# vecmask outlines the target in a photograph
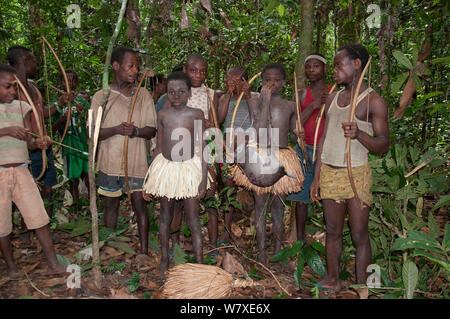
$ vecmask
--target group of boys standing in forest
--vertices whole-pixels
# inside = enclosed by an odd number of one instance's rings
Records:
[[[191,233],[195,258],[198,263],[204,262],[198,202],[207,195],[214,196],[220,185],[231,187],[242,186],[252,191],[255,197],[255,224],[259,262],[267,265],[266,240],[266,216],[270,211],[275,254],[282,248],[284,227],[283,218],[285,199],[295,201],[297,238],[304,241],[309,202],[322,200],[326,225],[326,246],[327,276],[319,283],[321,287],[340,290],[339,261],[342,249],[342,232],[345,213],[349,214],[349,221],[356,250],[356,278],[358,283],[365,283],[371,256],[368,228],[368,217],[372,200],[370,191],[371,177],[367,155],[369,151],[384,154],[389,148],[387,108],[383,99],[363,82],[358,93],[354,91],[370,56],[360,44],[350,44],[339,49],[334,58],[333,80],[344,89],[329,94],[330,87],[326,82],[327,60],[319,54],[310,54],[304,62],[309,86],[298,91],[301,108],[301,127],[295,103],[282,98],[282,90],[287,78],[285,68],[276,62],[266,65],[261,73],[262,87],[259,93],[251,92],[246,69],[239,66],[230,68],[225,77],[225,92],[221,94],[205,86],[208,69],[207,60],[198,54],[190,55],[181,69],[170,74],[165,83],[168,93],[152,95],[144,88],[139,89],[136,84],[139,74],[139,59],[135,50],[120,46],[113,50],[111,62],[114,73],[109,94],[100,119],[96,119],[105,91],[101,90],[94,94],[91,104],[93,123],[100,123],[96,161],[98,193],[105,198],[104,224],[107,228],[116,228],[121,195],[129,191],[133,210],[137,218],[141,254],[148,254],[148,237],[149,221],[145,200],[160,200],[159,233],[161,260],[158,269],[163,272],[169,268],[169,236],[172,232],[172,245],[178,241],[176,230],[180,228],[184,212]],[[34,229],[47,258],[50,272],[60,273],[65,271],[56,259],[48,224],[49,218],[34,180],[41,173],[44,149],[49,160],[45,174],[39,181],[43,198],[51,197],[51,186],[57,184],[50,138],[40,138],[36,119],[45,129],[44,120],[57,113],[63,115],[53,123],[56,131],[66,119],[66,110],[61,108],[69,102],[76,116],[64,141],[83,151],[87,151],[86,125],[82,123],[87,110],[87,101],[66,93],[46,107],[37,87],[30,79],[36,75],[36,64],[32,52],[22,47],[12,47],[8,54],[9,66],[0,63],[0,177],[9,182],[0,185],[0,248],[10,276],[17,272],[12,256],[9,235],[12,231],[11,202],[15,203],[23,216],[28,229]],[[73,191],[78,189],[78,178],[85,178],[87,159],[74,152],[65,151],[67,170]],[[208,225],[209,243],[215,248],[218,244],[218,212],[210,207]],[[354,182],[358,191],[355,197],[349,181],[345,159],[347,137],[351,139],[351,151]],[[224,241],[231,241],[232,207],[225,215]],[[211,128],[233,130],[230,139],[232,145],[216,143],[223,138],[218,130],[203,134]],[[156,137],[156,146],[149,163],[146,141]],[[357,97],[356,120],[348,121],[351,102]],[[223,148],[235,156],[232,161],[217,158]],[[296,143],[295,150],[289,147],[289,136],[292,143],[305,140],[306,155]],[[317,160],[313,163],[314,135],[318,124]],[[32,101],[16,85],[17,80],[23,83]],[[124,175],[123,156],[128,156],[128,175]],[[125,137],[129,138],[128,154],[122,155]],[[129,123],[128,116],[133,98],[136,103]],[[36,107],[38,116],[31,116],[31,101]],[[324,117],[317,123],[321,107],[325,107]],[[72,71],[71,82],[76,88],[76,73]],[[27,172],[30,159],[33,177]],[[242,98],[239,108],[235,110],[238,98]],[[238,160],[243,153],[244,162]]]

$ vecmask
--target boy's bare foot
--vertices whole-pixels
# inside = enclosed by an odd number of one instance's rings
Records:
[[[318,283],[321,287],[328,289],[331,289],[336,291],[340,291],[342,288],[342,284],[340,280],[336,279],[330,279],[327,277],[326,276],[323,280]]]

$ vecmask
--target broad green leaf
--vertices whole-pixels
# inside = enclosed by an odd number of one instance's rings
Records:
[[[299,240],[295,241],[290,249],[290,253],[289,257],[292,258],[294,258],[301,250],[301,249],[305,243],[305,241]]]
[[[174,261],[175,265],[186,263],[186,255],[182,248],[177,244],[175,244],[173,251],[174,257]]]
[[[434,217],[433,213],[431,212],[429,212],[428,219],[428,227],[430,231],[431,236],[432,236],[436,239],[440,237],[440,228]]]
[[[391,89],[393,93],[398,93],[400,90],[402,86],[408,78],[409,76],[409,72],[404,72],[406,73],[402,73],[396,80],[396,81],[391,84]]]
[[[291,247],[287,247],[281,250],[270,258],[271,263],[272,262],[276,262],[285,261],[291,256]]]
[[[406,291],[406,295],[407,299],[412,299],[414,294],[414,291],[416,287],[418,280],[418,270],[416,265],[410,260],[406,260],[403,265],[402,272],[402,278],[404,287]]]
[[[439,243],[430,236],[422,232],[415,231],[411,231],[407,238],[398,238],[392,247],[392,250],[419,249],[423,249],[432,251],[440,253],[442,252]]]
[[[398,62],[399,63],[410,70],[413,68],[413,67],[410,61],[409,60],[401,51],[396,50],[392,53]]]
[[[127,243],[119,241],[108,241],[106,245],[120,250],[126,253],[130,254],[135,255],[136,253]]]
[[[446,194],[448,195],[443,196],[435,205],[432,210],[433,211],[443,206],[447,206],[450,205],[450,194]]]
[[[326,253],[326,250],[323,244],[319,242],[311,242],[311,247],[323,255],[327,254]]]
[[[320,257],[316,251],[310,247],[309,246],[302,250],[302,252],[303,256],[306,262],[311,268],[312,270],[322,277],[325,277],[326,273],[326,271],[322,261]]]
[[[76,228],[74,228],[70,235],[71,237],[75,237],[83,235],[91,231],[91,226],[89,223],[85,223],[81,222]]]
[[[448,56],[446,57],[437,58],[430,61],[432,62],[430,63],[435,64],[445,64],[450,63],[450,56]]]
[[[442,258],[439,258],[438,256],[431,254],[431,253],[421,249],[415,249],[412,255],[413,256],[422,256],[426,258],[430,261],[437,264],[448,272],[450,271],[450,263]]]

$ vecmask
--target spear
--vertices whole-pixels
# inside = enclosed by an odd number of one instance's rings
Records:
[[[92,240],[93,262],[94,281],[97,288],[101,288],[101,273],[100,264],[99,247],[98,224],[98,214],[96,200],[95,173],[94,168],[94,160],[93,156],[94,152],[94,144],[97,142],[93,140],[94,135],[92,131],[93,126],[89,123],[90,136],[92,137],[89,141],[89,152],[88,171],[90,195],[90,207],[92,219]],[[127,4],[127,0],[122,0],[121,8],[119,14],[118,20],[113,34],[108,45],[102,83],[102,87],[104,92],[103,99],[99,111],[106,105],[110,93],[109,82],[109,67],[111,63],[111,56],[114,45],[120,31]],[[96,125],[95,129],[100,130],[100,125]],[[100,116],[98,112],[96,116]]]

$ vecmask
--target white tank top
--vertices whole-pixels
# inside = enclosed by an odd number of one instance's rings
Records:
[[[328,125],[327,129],[321,157],[322,163],[323,163],[337,167],[346,167],[347,163],[346,152],[347,154],[346,141],[342,127],[342,122],[348,122],[350,109],[350,104],[340,108],[337,103],[339,95],[343,90],[340,90],[335,96],[327,113],[328,121]],[[356,167],[364,165],[368,162],[367,154],[368,150],[356,139],[351,139],[351,161],[352,167]],[[360,120],[355,117],[354,120],[360,130],[365,132],[371,136],[373,136],[373,130],[372,123]],[[358,105],[373,89],[369,88],[360,94],[357,100]]]

